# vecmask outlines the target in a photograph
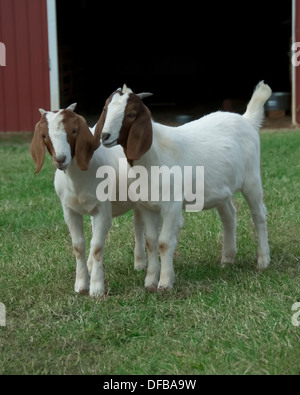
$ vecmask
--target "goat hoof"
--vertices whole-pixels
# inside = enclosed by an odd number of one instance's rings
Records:
[[[79,290],[81,291],[77,292],[79,295],[84,296],[88,296],[89,294],[89,290]]]
[[[147,274],[146,278],[145,279],[145,288],[149,291],[147,292],[153,293],[157,292],[157,288],[158,282],[157,276],[154,274]]]
[[[100,299],[104,297],[105,297],[105,290],[102,284],[92,284],[90,288],[90,293],[89,293],[92,298],[95,298]]]
[[[174,272],[163,275],[161,273],[161,277],[158,286],[158,290],[161,291],[167,291],[172,290],[173,286],[175,282],[175,276]]]
[[[258,257],[257,263],[255,267],[257,271],[263,271],[267,269],[270,265],[270,257],[266,255],[265,255]]]
[[[75,292],[82,295],[90,293],[89,292],[89,284],[85,281],[79,281],[75,283]]]
[[[80,288],[75,287],[75,292],[81,295],[84,295],[89,293],[89,288],[84,288],[80,287]]]
[[[169,283],[159,283],[158,287],[158,291],[160,292],[164,292],[169,291],[173,289],[173,284]]]
[[[90,293],[89,296],[93,299],[102,300],[106,300],[107,298],[107,296],[105,292],[99,292],[97,293]]]
[[[168,285],[162,285],[158,287],[158,291],[161,292],[165,292],[170,291],[174,288],[172,286]]]
[[[137,271],[141,271],[145,270],[147,265],[146,266],[146,261],[138,257],[135,259],[134,268]]]
[[[221,263],[221,268],[226,268],[231,266],[234,265],[235,261],[235,259],[233,258],[229,258],[225,257],[227,258],[222,258]]]
[[[157,292],[157,285],[153,284],[152,285],[146,286],[147,291],[150,293],[152,293],[152,294]]]
[[[234,264],[236,258],[237,252],[238,251],[235,250],[222,254],[221,263],[221,267],[224,268],[225,268]]]

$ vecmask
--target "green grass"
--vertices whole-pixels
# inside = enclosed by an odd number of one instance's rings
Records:
[[[223,270],[219,265],[222,238],[220,221],[214,211],[185,215],[185,224],[175,256],[176,285],[172,292],[150,294],[143,288],[144,274],[133,271],[133,244],[132,215],[128,214],[114,221],[107,245],[105,260],[105,271],[109,292],[108,298],[103,302],[73,293],[75,260],[59,201],[54,192],[53,181],[54,170],[48,154],[42,174],[33,176],[34,166],[29,154],[28,137],[17,136],[10,138],[0,136],[0,302],[5,303],[7,310],[7,327],[0,328],[0,374],[240,374],[300,374],[300,329],[291,325],[292,305],[300,300],[300,132],[262,134],[262,161],[265,201],[268,208],[269,234],[273,265],[264,273],[255,273],[256,247],[254,233],[248,207],[241,196],[237,196],[239,253],[236,265]],[[89,240],[90,230],[88,217],[85,224]]]

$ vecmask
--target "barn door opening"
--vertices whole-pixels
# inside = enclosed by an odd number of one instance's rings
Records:
[[[149,91],[155,94],[147,102],[156,113],[161,106],[163,115],[169,111],[185,115],[193,111],[193,117],[199,117],[206,113],[221,109],[228,104],[228,109],[239,112],[243,112],[255,85],[261,80],[265,80],[275,92],[291,92],[291,75],[290,60],[292,21],[292,2],[254,1],[248,4],[245,12],[245,2],[201,2],[201,9],[196,2],[194,8],[174,5],[170,8],[158,10],[154,5],[145,9],[142,15],[129,15],[127,5],[122,3],[116,7],[112,4],[87,0],[57,0],[57,16],[61,106],[64,107],[78,101],[78,111],[85,115],[93,115],[92,122],[99,116],[106,98],[114,90],[126,83],[135,91]]]

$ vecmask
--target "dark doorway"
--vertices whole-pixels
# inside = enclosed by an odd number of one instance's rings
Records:
[[[158,105],[197,106],[207,112],[220,109],[225,99],[248,100],[255,85],[262,79],[269,83],[274,91],[291,91],[289,53],[291,41],[291,1],[279,2],[268,1],[236,2],[181,2],[178,6],[175,1],[171,6],[161,2],[119,3],[103,6],[104,2],[88,0],[57,0],[61,97],[61,106],[64,107],[73,102],[78,102],[78,110],[86,114],[100,114],[105,100],[110,93],[125,82],[136,92],[147,91],[153,92],[154,96],[147,103]]]

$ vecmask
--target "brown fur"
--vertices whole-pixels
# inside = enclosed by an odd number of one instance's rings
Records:
[[[146,238],[146,245],[148,252],[148,253],[152,253],[154,249],[153,250],[153,245],[154,243],[152,239]]]
[[[75,246],[74,247],[74,252],[78,260],[79,259],[80,259],[84,253],[84,251],[82,251],[79,247]]]
[[[129,161],[139,160],[150,148],[152,144],[153,135],[150,110],[143,104],[141,99],[136,94],[130,94],[127,104],[118,142],[123,146],[125,154]]]
[[[72,158],[76,156],[77,163],[80,169],[84,171],[88,169],[90,161],[92,157],[94,152],[100,145],[100,141],[96,141],[95,137],[92,134],[84,118],[76,113],[66,110],[62,111],[63,117],[63,122],[67,136],[68,143],[70,144]]]
[[[45,115],[43,115],[40,121],[36,125],[34,134],[30,149],[31,154],[36,165],[36,169],[35,174],[41,171],[44,162],[45,154],[45,146],[46,146],[51,156],[55,155],[53,146],[49,137],[48,128],[48,123]]]
[[[160,254],[165,254],[169,248],[168,244],[164,243],[160,243],[159,246],[159,250]]]
[[[98,248],[97,247],[93,253],[93,255],[96,261],[100,261],[101,253],[102,253],[102,249],[103,248],[99,247]]]

